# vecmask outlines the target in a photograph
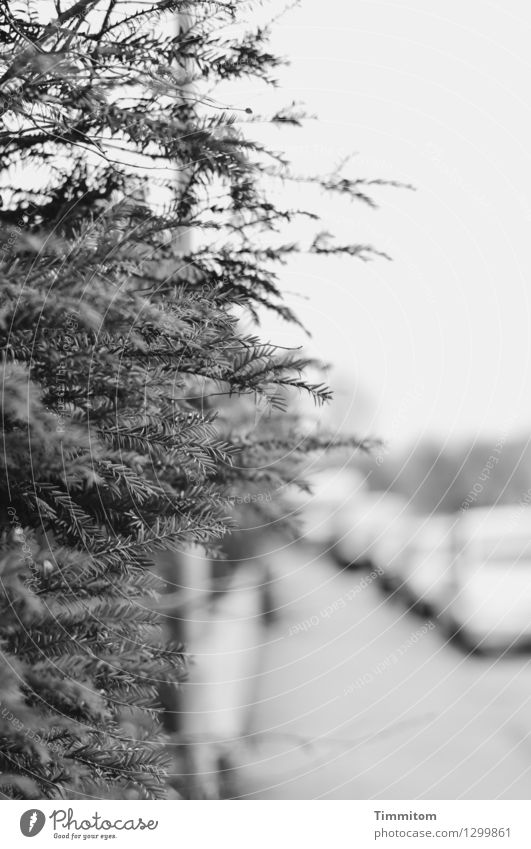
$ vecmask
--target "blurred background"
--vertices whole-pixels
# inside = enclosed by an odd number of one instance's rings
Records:
[[[304,473],[312,492],[282,492],[299,530],[289,539],[258,523],[252,503],[242,505],[242,531],[229,542],[227,571],[220,576],[198,553],[191,553],[186,588],[198,608],[181,623],[198,664],[175,712],[198,795],[240,798],[529,798],[531,791],[531,521],[529,228],[531,219],[529,52],[531,11],[525,3],[423,3],[305,0],[274,23],[273,47],[290,58],[291,66],[279,71],[280,91],[242,86],[238,99],[259,111],[293,99],[320,117],[303,131],[253,126],[253,133],[288,153],[299,171],[327,172],[347,158],[346,173],[371,180],[394,180],[410,187],[370,186],[377,208],[336,203],[324,210],[339,241],[356,239],[389,255],[368,263],[300,256],[286,267],[283,282],[287,300],[304,322],[297,344],[326,362],[325,375],[336,394],[329,408],[318,412],[299,402],[302,439],[325,433],[381,439],[370,453],[346,450],[314,454]],[[273,342],[292,346],[294,330],[264,314],[263,327]],[[311,188],[300,186],[285,202],[325,203]],[[304,238],[304,224],[281,236]]]

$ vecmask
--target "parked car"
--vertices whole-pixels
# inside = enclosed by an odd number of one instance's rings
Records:
[[[318,470],[306,477],[311,489],[310,493],[299,493],[296,497],[296,513],[300,516],[302,527],[301,540],[318,547],[324,552],[332,550],[336,542],[337,528],[337,516],[352,509],[352,505],[361,497],[360,492],[365,490],[364,478],[356,471],[350,468],[333,467]]]
[[[378,567],[382,572],[382,579],[389,589],[393,589],[396,578],[400,571],[400,564],[409,516],[408,504],[405,498],[397,494],[378,491],[363,491],[359,499],[338,513],[336,520],[336,543],[334,547],[334,555],[341,565],[355,567]]]
[[[444,607],[448,599],[453,580],[452,561],[454,554],[454,530],[456,518],[452,515],[434,513],[430,515],[417,515],[410,525],[410,533],[400,565],[402,582],[401,587],[412,606],[426,613],[436,613]]]
[[[452,564],[452,581],[447,603],[440,614],[472,649],[502,649],[518,643],[531,642],[531,507],[521,505],[472,509],[462,515],[456,526],[455,541],[455,554]]]
[[[380,584],[388,592],[399,592],[403,591],[404,575],[407,569],[407,560],[409,556],[409,542],[419,523],[418,517],[410,508],[406,499],[401,499],[389,504],[387,517],[385,523],[373,543],[371,549],[373,563],[380,571]]]

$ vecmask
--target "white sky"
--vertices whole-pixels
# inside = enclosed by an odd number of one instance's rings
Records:
[[[531,423],[531,319],[529,234],[531,226],[531,75],[530,71],[531,5],[515,0],[508,7],[482,0],[446,1],[306,0],[275,26],[274,47],[292,58],[292,67],[281,72],[282,100],[303,100],[321,121],[309,130],[274,136],[276,147],[290,146],[294,158],[321,169],[348,151],[358,152],[347,173],[395,178],[416,185],[416,193],[381,188],[375,193],[382,207],[377,213],[363,207],[338,205],[330,229],[355,240],[368,240],[392,255],[395,262],[376,261],[369,264],[300,260],[284,277],[286,290],[304,293],[310,301],[295,304],[313,333],[313,349],[338,366],[346,394],[335,408],[336,421],[351,404],[348,424],[375,431],[393,441],[425,434],[452,438],[476,435],[497,437],[506,430],[526,433]],[[267,103],[254,85],[245,91],[251,106]],[[374,398],[367,417],[366,392]],[[296,146],[308,143],[306,153]]]

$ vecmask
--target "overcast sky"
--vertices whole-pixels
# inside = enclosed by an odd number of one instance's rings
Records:
[[[339,204],[331,224],[341,236],[372,243],[391,254],[394,262],[377,261],[370,264],[300,260],[284,277],[285,289],[310,296],[307,302],[294,301],[313,333],[313,349],[333,362],[341,375],[354,424],[358,406],[362,424],[394,440],[426,434],[452,439],[480,435],[495,439],[506,430],[526,433],[531,423],[530,305],[531,152],[530,75],[531,5],[513,0],[509,7],[477,0],[361,2],[357,0],[306,0],[275,26],[274,47],[292,58],[292,66],[281,73],[284,99],[303,100],[321,119],[307,131],[277,137],[277,147],[287,146],[296,160],[319,169],[349,150],[358,154],[349,166],[348,175],[389,177],[415,184],[416,192],[379,189],[375,195],[382,207],[377,211]],[[252,106],[267,102],[253,86],[246,93]],[[365,397],[368,391],[373,399],[369,421]],[[346,410],[345,397],[336,409],[342,417]]]

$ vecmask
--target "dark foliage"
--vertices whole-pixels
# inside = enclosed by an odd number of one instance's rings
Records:
[[[55,14],[48,15],[49,4],[16,0],[0,3],[1,156],[3,244],[0,255],[0,329],[3,360],[0,599],[1,683],[0,728],[1,793],[6,797],[164,797],[164,754],[156,712],[159,683],[183,680],[186,663],[180,646],[166,646],[154,602],[160,583],[150,566],[155,551],[199,543],[212,553],[235,519],[235,495],[275,490],[295,479],[301,454],[327,443],[314,438],[310,446],[299,441],[286,410],[290,392],[307,392],[319,405],[330,398],[326,386],[306,379],[307,362],[298,352],[279,349],[242,330],[241,315],[256,318],[264,307],[295,321],[281,298],[277,273],[299,246],[279,243],[278,232],[298,211],[276,207],[267,194],[272,180],[298,180],[282,157],[252,140],[253,116],[246,105],[238,113],[221,110],[211,96],[217,84],[250,75],[269,84],[280,61],[268,51],[268,31],[259,27],[235,36],[230,25],[241,22],[248,3],[172,0],[131,4],[114,0],[54,1]],[[308,179],[324,190],[371,204],[366,182],[337,175]],[[278,412],[258,428],[232,415],[232,407],[243,395]],[[336,246],[321,232],[308,250],[369,258],[369,246]],[[272,523],[283,514],[278,498],[253,502]],[[283,110],[268,119],[278,124],[303,122],[296,110]]]

